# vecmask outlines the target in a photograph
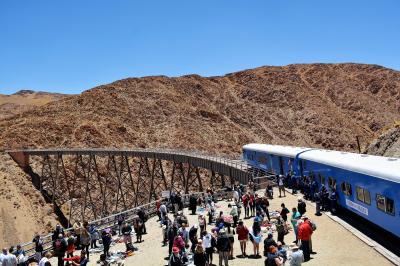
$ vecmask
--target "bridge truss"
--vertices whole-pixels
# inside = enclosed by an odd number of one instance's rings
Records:
[[[49,202],[63,214],[69,225],[77,221],[91,221],[138,206],[154,201],[159,197],[163,191],[178,192],[185,194],[204,191],[208,187],[217,190],[227,186],[231,187],[235,182],[246,184],[251,180],[266,174],[250,167],[240,160],[235,160],[189,152],[166,150],[135,150],[92,149],[88,150],[29,150],[7,151],[23,170],[30,174],[33,183],[42,193]]]

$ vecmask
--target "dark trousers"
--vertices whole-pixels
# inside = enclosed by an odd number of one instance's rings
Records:
[[[277,242],[278,241],[279,241],[283,244],[281,245],[285,245],[284,238],[285,233],[283,232],[278,232]]]
[[[86,252],[87,259],[89,260],[89,246],[91,245],[82,245],[82,250],[85,250]]]
[[[244,209],[245,207],[245,217],[249,217],[249,209],[250,211],[249,206],[245,206]]]
[[[104,255],[108,256],[106,257],[110,256],[109,252],[110,246],[109,245],[105,245],[103,246],[104,254]]]
[[[206,252],[207,261],[211,264],[211,262],[213,258],[213,249],[211,246],[210,248],[206,248],[205,252]]]
[[[169,241],[169,255],[173,254],[172,253],[173,243],[173,241]]]
[[[63,262],[64,255],[60,256],[58,256],[58,266],[64,266],[64,260]]]
[[[306,261],[310,260],[310,248],[309,244],[310,245],[308,240],[301,240],[301,244],[300,248],[303,252],[304,256],[304,260]]]

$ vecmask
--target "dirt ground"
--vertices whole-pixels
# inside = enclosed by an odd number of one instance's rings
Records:
[[[389,261],[348,231],[325,215],[318,217],[314,216],[314,210],[311,205],[307,205],[307,214],[317,225],[317,229],[313,235],[313,249],[318,253],[312,256],[313,259],[303,264],[308,266],[319,265],[362,265],[366,266],[371,265],[392,265]],[[142,265],[155,266],[166,265],[167,261],[163,258],[167,256],[168,248],[161,245],[161,229],[155,218],[151,218],[147,224],[147,228],[148,234],[143,236],[144,242],[134,245],[140,249],[133,256],[129,257],[125,260],[125,265]],[[270,201],[271,206],[270,210],[280,209],[280,205],[283,201],[289,209],[297,205],[297,197],[287,193],[286,197],[278,198],[276,197]],[[235,266],[254,265],[264,265],[264,259],[236,258],[233,260],[229,261],[229,265]],[[189,215],[188,210],[184,210],[189,220],[190,226],[197,222],[197,216]],[[234,250],[234,256],[240,255],[240,247],[237,239],[235,239]],[[218,211],[228,212],[227,202],[219,202],[220,207]],[[99,257],[99,254],[93,254],[88,265],[95,265]],[[285,242],[290,244],[294,239],[294,235],[291,231],[285,238]],[[124,244],[117,244],[110,250],[117,251],[124,251]],[[248,241],[247,253],[252,255],[252,245]],[[244,220],[247,226],[251,226],[253,220]],[[218,265],[217,254],[215,254],[213,263]],[[278,236],[274,232],[274,239]],[[261,244],[260,251],[262,252],[263,248]],[[274,194],[277,195],[277,190]]]

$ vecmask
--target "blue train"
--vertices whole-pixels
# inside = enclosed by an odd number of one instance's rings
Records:
[[[248,164],[272,173],[286,175],[290,173],[298,177],[307,175],[317,181],[319,188],[323,184],[328,188],[335,188],[337,192],[339,205],[348,210],[399,237],[400,237],[400,158],[393,158],[319,149],[260,144],[248,144],[243,147],[243,158]]]

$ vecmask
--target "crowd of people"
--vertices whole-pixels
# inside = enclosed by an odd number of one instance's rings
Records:
[[[113,241],[113,236],[117,235],[125,245],[126,249],[125,254],[137,250],[133,245],[132,234],[134,230],[136,237],[136,243],[143,242],[142,235],[147,233],[145,224],[148,217],[143,207],[137,211],[136,217],[130,221],[126,221],[124,215],[119,215],[116,219],[116,226],[107,227],[102,230],[98,230],[95,225],[87,222],[76,222],[71,229],[67,231],[58,223],[51,235],[51,251],[46,250],[47,245],[39,234],[36,234],[32,241],[35,253],[33,256],[28,257],[22,247],[19,244],[16,249],[12,247],[9,249],[3,248],[0,258],[0,266],[23,266],[28,265],[51,266],[50,259],[56,257],[58,266],[70,265],[75,266],[86,266],[90,258],[90,250],[102,248],[102,253],[98,262],[101,265],[108,266],[107,260],[110,256],[110,247]]]
[[[269,212],[269,200],[273,199],[273,189],[271,183],[266,187],[264,195],[258,195],[254,183],[250,182],[247,186],[234,186],[232,190],[233,203],[228,205],[230,212],[217,212],[217,203],[212,190],[208,188],[206,197],[191,197],[189,201],[189,209],[192,215],[198,215],[198,223],[189,227],[187,218],[182,211],[182,205],[172,208],[173,215],[168,215],[168,209],[166,205],[160,205],[160,223],[162,227],[163,239],[163,244],[168,247],[168,265],[173,266],[185,265],[190,258],[196,266],[214,265],[217,261],[220,266],[229,264],[229,260],[235,259],[233,252],[236,238],[239,243],[241,253],[236,258],[262,258],[259,246],[263,244],[263,255],[265,259],[265,265],[285,265],[289,259],[288,265],[299,265],[303,262],[311,259],[310,255],[313,254],[311,237],[316,228],[316,224],[306,216],[306,204],[303,198],[299,196],[297,206],[290,211],[282,202],[280,210]],[[277,181],[280,197],[285,197],[285,187],[287,180],[284,176],[277,176]],[[289,232],[289,230],[293,230],[295,241],[288,246],[285,242],[285,237]],[[244,222],[252,218],[252,225],[247,227]],[[172,196],[172,202],[179,202],[175,197],[181,197],[177,194]],[[248,253],[248,243],[252,244],[252,250]],[[272,232],[277,232],[277,239],[275,240]],[[268,232],[267,237],[263,240],[264,232]],[[219,256],[214,258],[215,253]]]
[[[173,266],[186,265],[189,261],[198,266],[210,266],[217,262],[220,266],[229,264],[230,260],[234,259],[234,246],[238,242],[240,246],[240,253],[236,258],[260,258],[265,257],[265,265],[285,265],[289,261],[289,265],[300,265],[304,261],[308,261],[313,253],[311,237],[316,228],[316,224],[306,216],[306,205],[304,199],[299,196],[297,206],[293,207],[290,212],[283,202],[280,210],[269,211],[270,202],[273,198],[274,191],[271,183],[267,185],[265,192],[260,195],[254,183],[250,181],[247,186],[237,184],[231,188],[229,212],[218,212],[217,198],[212,189],[208,188],[205,196],[191,195],[189,199],[189,210],[192,215],[197,215],[197,222],[189,227],[189,220],[183,213],[184,201],[180,193],[172,193],[169,198],[160,199],[156,203],[157,212],[162,230],[162,245],[168,247],[168,265]],[[72,265],[86,265],[90,259],[90,250],[99,248],[98,243],[101,242],[102,253],[98,262],[102,265],[108,265],[107,260],[110,255],[110,248],[114,235],[118,234],[125,245],[127,253],[137,249],[133,246],[132,234],[136,235],[136,243],[143,242],[142,236],[146,233],[147,214],[143,209],[139,209],[137,217],[130,221],[126,221],[124,215],[119,215],[116,220],[116,226],[99,230],[94,225],[87,222],[75,223],[71,230],[66,231],[58,224],[52,235],[52,252],[45,251],[43,240],[40,235],[36,235],[33,240],[36,254],[29,262],[36,261],[39,266],[50,266],[50,257],[57,257],[57,266]],[[295,194],[299,190],[303,193],[305,199],[317,202],[316,215],[320,215],[320,209],[335,211],[335,199],[336,195],[334,189],[328,191],[323,185],[320,190],[314,181],[306,177],[294,181],[290,176],[277,176],[276,182],[278,186],[279,197],[285,197],[285,187],[290,187]],[[3,249],[0,258],[1,266],[27,265],[28,261],[25,252],[20,245],[15,248]],[[291,229],[293,231],[295,240],[292,244],[285,243],[285,237]],[[251,221],[251,226],[246,226],[246,221]],[[273,232],[278,235],[275,241]],[[250,242],[251,248],[247,247]]]

